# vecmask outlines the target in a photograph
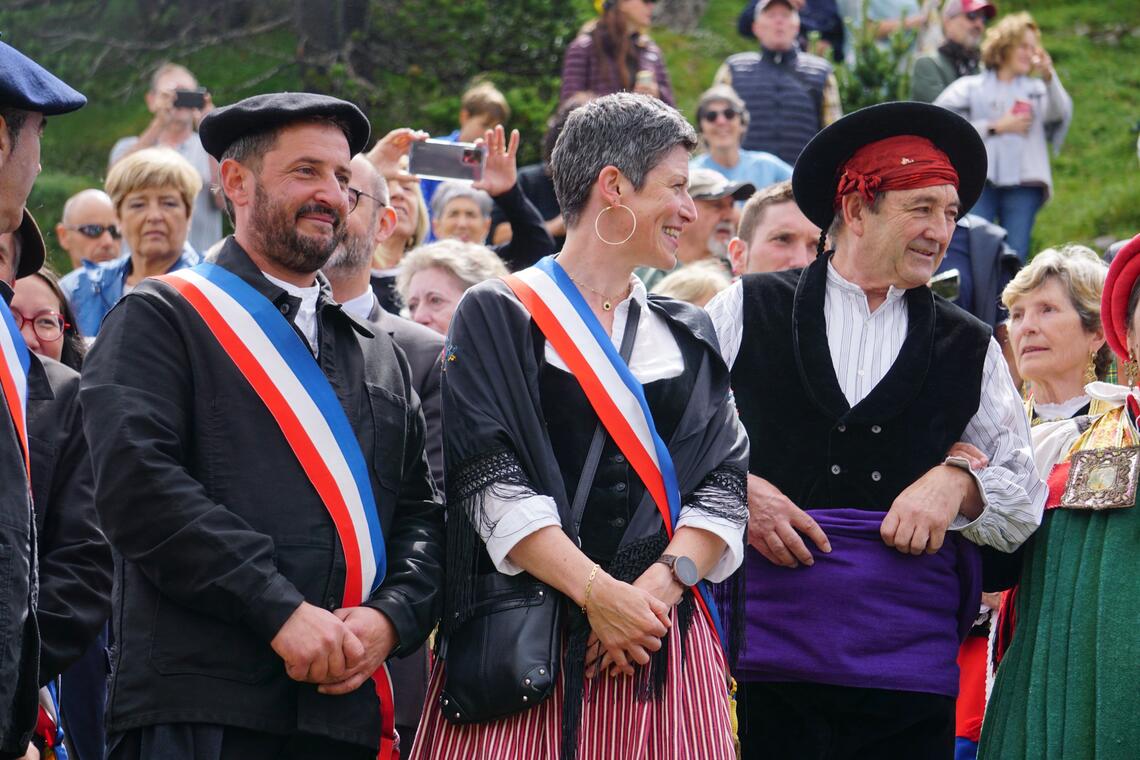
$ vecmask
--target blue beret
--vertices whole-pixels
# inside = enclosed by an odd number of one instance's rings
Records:
[[[87,103],[86,97],[10,45],[0,42],[0,106],[13,107],[50,116],[75,111]]]
[[[331,117],[342,123],[352,156],[365,149],[370,133],[369,121],[357,106],[347,101],[324,95],[310,93],[286,92],[253,96],[212,111],[203,118],[199,126],[199,136],[206,151],[219,161],[227,149],[238,139],[249,134],[268,131],[294,122],[316,117]]]

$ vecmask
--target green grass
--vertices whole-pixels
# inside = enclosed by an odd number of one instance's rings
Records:
[[[1050,0],[1002,0],[1002,13],[1030,7],[1043,30],[1043,40],[1075,105],[1075,117],[1063,150],[1053,161],[1055,196],[1040,212],[1034,236],[1034,250],[1068,241],[1094,243],[1128,237],[1140,231],[1140,176],[1133,125],[1140,121],[1140,66],[1140,4],[1133,0],[1103,0],[1080,2]],[[139,133],[150,120],[141,98],[146,88],[146,67],[122,67],[111,61],[86,90],[91,104],[76,114],[52,119],[44,138],[43,173],[29,201],[45,230],[53,226],[66,196],[83,187],[101,185],[110,146],[121,136]],[[262,35],[252,44],[230,45],[193,55],[184,61],[214,93],[221,104],[258,92],[296,88],[301,76],[290,60],[296,42],[287,30]],[[732,53],[752,49],[755,43],[736,35],[736,17],[745,0],[710,0],[698,31],[688,36],[655,29],[653,35],[664,51],[681,110],[692,119],[699,94],[710,85],[717,67]],[[83,78],[66,50],[46,62],[67,77]],[[592,0],[574,0],[583,19],[592,17]],[[385,131],[397,124],[374,124],[375,131]],[[56,243],[48,234],[49,251]],[[537,133],[524,138],[538,141]]]
[[[1054,0],[1004,0],[998,5],[1002,13],[1030,9],[1043,32],[1043,41],[1052,56],[1061,79],[1074,101],[1074,119],[1061,153],[1053,159],[1055,195],[1039,214],[1033,237],[1033,251],[1069,241],[1101,245],[1140,233],[1140,166],[1133,127],[1140,119],[1140,66],[1140,4],[1132,0],[1101,0],[1081,2]],[[697,33],[687,37],[664,32],[653,33],[664,51],[680,107],[692,119],[699,94],[710,85],[716,69],[729,53],[752,49],[755,43],[736,34],[736,17],[743,5],[742,0],[711,0]]]

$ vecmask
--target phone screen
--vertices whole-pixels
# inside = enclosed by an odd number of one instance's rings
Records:
[[[202,109],[205,105],[205,98],[207,90],[204,87],[196,90],[176,89],[173,103],[173,107],[177,108],[196,109]]]
[[[412,142],[409,161],[409,172],[420,177],[444,180],[456,180],[477,181],[482,178],[486,155],[484,149],[471,143],[459,143],[436,140]]]

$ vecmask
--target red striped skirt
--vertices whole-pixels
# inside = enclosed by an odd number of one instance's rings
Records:
[[[668,636],[669,656],[668,677],[663,699],[636,700],[632,677],[601,678],[597,685],[586,689],[578,740],[578,759],[586,760],[734,760],[735,754],[729,715],[725,660],[707,621],[699,611],[695,613],[688,634],[684,659],[677,637]],[[421,722],[409,760],[559,760],[562,725],[563,690],[561,676],[553,695],[538,706],[504,719],[486,724],[454,725],[443,718],[438,701],[442,687],[443,663],[438,660],[431,679]]]

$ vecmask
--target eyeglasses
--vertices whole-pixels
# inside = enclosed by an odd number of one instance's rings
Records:
[[[42,342],[54,342],[62,338],[66,329],[71,327],[58,311],[42,311],[31,317],[26,316],[14,308],[11,311],[19,329],[30,323],[35,336]]]
[[[365,197],[369,198],[375,202],[378,208],[383,208],[388,205],[374,196],[354,188],[349,187],[347,191],[349,199],[349,213],[352,213],[358,205],[361,197]]]
[[[65,229],[79,232],[86,237],[93,239],[97,239],[107,232],[111,235],[112,239],[117,240],[121,239],[123,233],[114,225],[86,224],[84,225],[63,225]]]
[[[972,22],[980,20],[984,22],[988,20],[985,12],[980,10],[976,10],[964,14],[967,19]]]
[[[707,110],[703,112],[701,116],[702,120],[711,123],[716,122],[719,117],[723,115],[726,120],[731,121],[739,116],[740,112],[730,107],[722,110]]]

